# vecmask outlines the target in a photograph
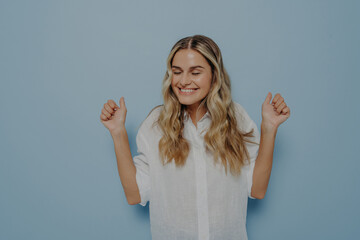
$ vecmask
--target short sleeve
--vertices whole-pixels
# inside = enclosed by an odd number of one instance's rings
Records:
[[[246,142],[245,141],[245,145],[248,151],[249,155],[249,164],[244,165],[243,168],[247,181],[247,187],[248,197],[252,199],[256,199],[255,198],[251,196],[251,191],[253,180],[253,173],[256,159],[258,155],[259,146],[260,142],[260,133],[256,124],[250,117],[246,111],[240,104],[236,104],[238,107],[240,111],[240,124],[242,127],[243,131],[248,132],[254,129],[253,133],[254,137],[248,138],[247,139],[253,142],[257,143],[257,144]]]
[[[137,150],[138,154],[134,158],[133,156],[133,161],[136,168],[136,181],[138,186],[141,199],[140,205],[145,206],[146,204],[150,199],[150,179],[149,164],[148,160],[149,156],[149,147],[145,137],[146,136],[144,131],[145,131],[143,124],[140,127],[136,137]]]
[[[254,121],[250,119],[250,126],[249,130],[254,129],[254,133],[253,131],[254,137],[248,140],[255,142],[259,144],[250,143],[246,142],[247,149],[249,153],[250,160],[250,164],[248,165],[246,170],[248,191],[248,197],[252,199],[256,199],[255,198],[251,196],[251,192],[253,175],[254,168],[256,159],[258,154],[260,138],[260,134],[258,129]]]

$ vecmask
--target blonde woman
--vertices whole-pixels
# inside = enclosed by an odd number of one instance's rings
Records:
[[[194,35],[179,40],[172,48],[167,60],[167,70],[162,84],[163,104],[154,108],[140,126],[136,139],[139,154],[133,158],[131,154],[125,124],[127,110],[122,96],[118,106],[112,99],[105,103],[100,116],[101,121],[110,132],[114,143],[120,178],[128,203],[132,205],[137,204],[144,206],[149,202],[151,230],[153,240],[194,239],[202,240],[215,239],[247,239],[246,218],[248,198],[261,199],[265,197],[272,166],[274,145],[277,129],[290,115],[290,110],[280,93],[273,97],[270,91],[262,105],[261,134],[254,122],[240,104],[232,101],[230,79],[225,69],[219,47],[212,39],[202,35]]]

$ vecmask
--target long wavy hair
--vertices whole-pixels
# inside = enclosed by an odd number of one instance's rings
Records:
[[[232,175],[240,175],[242,166],[249,160],[249,154],[245,145],[245,142],[255,143],[246,138],[254,137],[253,133],[254,129],[247,133],[240,130],[237,125],[235,106],[232,100],[230,79],[227,72],[224,67],[221,53],[219,48],[213,40],[203,35],[195,35],[180,39],[172,48],[167,59],[167,71],[165,74],[162,85],[162,92],[164,103],[156,122],[163,133],[158,145],[160,157],[163,165],[175,161],[176,167],[184,166],[190,150],[188,141],[183,136],[184,122],[186,106],[180,103],[171,86],[172,78],[172,62],[175,55],[180,49],[193,49],[200,53],[207,61],[211,67],[212,73],[212,80],[210,89],[208,94],[202,101],[199,107],[204,107],[208,110],[211,117],[211,124],[204,137],[206,149],[214,155],[214,160],[217,164],[219,157],[225,169],[226,175],[229,167]]]

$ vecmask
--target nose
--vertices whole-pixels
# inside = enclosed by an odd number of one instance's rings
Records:
[[[190,84],[192,81],[193,80],[190,80],[189,76],[188,76],[184,74],[183,75],[180,80],[179,82],[181,86],[185,86]]]

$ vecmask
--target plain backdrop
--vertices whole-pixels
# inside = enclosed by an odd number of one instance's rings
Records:
[[[359,184],[359,88],[360,64],[359,1],[312,0],[234,1],[117,1],[113,0],[91,1],[34,1],[1,0],[0,6],[0,239],[8,240],[19,239],[151,239],[148,207],[127,204],[118,173],[112,138],[100,121],[100,113],[104,103],[110,98],[117,102],[124,95],[128,113],[126,122],[132,153],[136,155],[135,137],[139,126],[153,107],[162,103],[161,85],[166,69],[166,59],[172,46],[181,38],[196,34],[203,34],[213,39],[221,48],[225,66],[231,77],[233,100],[242,104],[259,128],[261,121],[261,107],[268,91],[281,94],[291,110],[291,117],[279,127],[275,145],[273,166],[267,194],[263,200],[249,200],[247,223],[249,240],[272,239],[282,240],[325,239],[355,239],[360,235]]]

